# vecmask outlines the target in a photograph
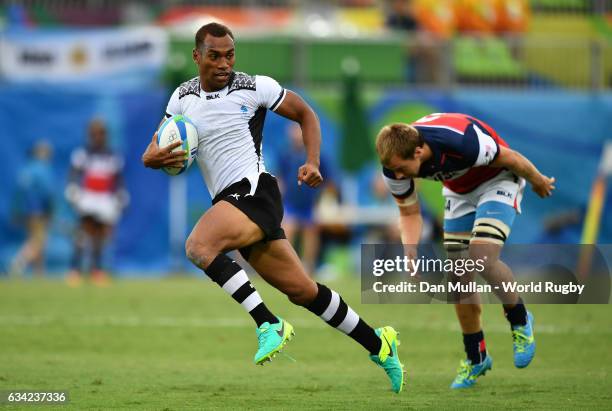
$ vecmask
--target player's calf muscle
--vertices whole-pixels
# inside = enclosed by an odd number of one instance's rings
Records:
[[[292,303],[301,306],[306,306],[312,302],[315,298],[317,294],[317,285],[313,280],[305,284],[291,285],[279,291],[284,293]]]

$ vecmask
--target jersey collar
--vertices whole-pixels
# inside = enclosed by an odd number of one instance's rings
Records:
[[[441,152],[432,140],[424,136],[423,137],[425,142],[429,147],[431,151],[432,155],[428,160],[422,163],[419,169],[419,177],[423,177],[430,176],[441,169]]]

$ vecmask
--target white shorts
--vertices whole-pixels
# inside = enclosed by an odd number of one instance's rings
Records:
[[[444,226],[445,232],[468,232],[472,230],[475,219],[480,218],[491,218],[499,220],[511,228],[515,215],[521,212],[520,206],[526,181],[522,178],[518,177],[508,170],[504,170],[494,178],[482,184],[471,192],[464,194],[458,194],[444,187],[442,193],[445,199]]]
[[[82,190],[76,203],[76,208],[79,214],[83,217],[87,216],[91,217],[100,222],[109,225],[115,224],[119,217],[121,212],[121,206],[117,196],[107,193],[101,193]]]

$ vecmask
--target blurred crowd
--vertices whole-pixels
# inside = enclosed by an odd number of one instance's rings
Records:
[[[395,82],[407,80],[411,83],[448,87],[456,83],[497,83],[543,87],[554,86],[556,82],[598,89],[612,84],[612,67],[609,63],[608,18],[612,4],[605,0],[354,0],[320,1],[271,0],[245,1],[129,1],[48,0],[33,2],[9,2],[0,9],[0,30],[25,27],[63,27],[94,28],[149,26],[163,29],[173,40],[190,37],[200,25],[213,20],[223,21],[243,36],[277,35],[317,40],[325,38],[351,40],[366,38],[403,40],[405,57],[402,76],[375,71],[367,78]],[[315,74],[308,61],[307,47],[293,47],[285,58],[304,62],[301,69],[285,75],[285,79],[298,83],[327,80],[337,67],[333,59],[322,65],[321,73]],[[174,59],[167,69],[170,83],[190,67],[188,59]],[[556,58],[555,48],[561,48],[574,62],[572,66],[560,65]],[[575,41],[559,43],[559,36],[574,36]],[[539,34],[537,41],[528,35]]]
[[[325,1],[287,0],[206,0],[199,1],[179,0],[158,0],[150,1],[134,0],[125,2],[80,0],[46,0],[42,1],[6,2],[5,18],[9,24],[19,24],[43,26],[53,25],[80,26],[110,26],[124,24],[163,22],[173,21],[182,15],[197,14],[199,10],[218,10],[223,8],[248,11],[256,8],[281,10],[290,9],[307,14],[319,11],[332,12],[339,9],[354,10],[380,11],[393,26],[411,30],[417,25],[437,35],[448,36],[456,32],[485,32],[508,33],[522,32],[526,29],[532,8],[543,12],[599,13],[609,11],[610,5],[604,0],[577,1],[555,0],[347,0]]]

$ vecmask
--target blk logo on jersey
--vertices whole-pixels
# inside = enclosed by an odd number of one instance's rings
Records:
[[[209,100],[218,99],[220,98],[220,94],[219,93],[215,93],[217,94],[206,95],[206,99],[207,101]]]
[[[510,199],[514,198],[513,197],[512,193],[507,192],[502,190],[499,190],[495,193],[498,195],[506,197]]]

